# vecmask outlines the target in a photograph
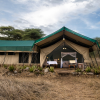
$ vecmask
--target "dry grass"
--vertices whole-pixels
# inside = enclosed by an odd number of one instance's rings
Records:
[[[100,100],[100,76],[84,76],[86,75],[80,76],[74,76],[70,75],[62,76],[57,75],[57,76],[49,74],[50,75],[37,76],[31,75],[30,77],[26,75],[27,76],[21,76],[21,78],[18,74],[18,76],[2,76],[2,73],[0,73],[0,100]],[[26,71],[25,73],[21,73],[24,75],[25,75]]]

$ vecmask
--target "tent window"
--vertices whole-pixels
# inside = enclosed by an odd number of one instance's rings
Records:
[[[0,55],[6,55],[6,52],[0,52]]]
[[[15,55],[15,53],[13,52],[8,52],[8,55]]]
[[[32,53],[32,58],[31,63],[40,63],[40,53]]]
[[[29,59],[29,53],[19,53],[19,63],[28,63]]]

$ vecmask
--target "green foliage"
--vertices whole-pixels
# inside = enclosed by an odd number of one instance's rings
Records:
[[[15,67],[14,69],[14,66],[10,66],[9,69],[9,71],[14,71]]]
[[[29,68],[30,73],[31,72],[34,72],[37,68],[37,66],[33,66]]]
[[[81,70],[82,69],[78,68],[77,67],[76,72],[81,72]]]
[[[99,74],[99,69],[95,68],[92,70],[94,70],[94,74]]]
[[[38,70],[41,71],[44,69],[42,67],[38,67]]]
[[[7,68],[7,65],[4,64],[4,68],[8,69]]]
[[[49,71],[52,72],[54,72],[54,67],[50,67]]]
[[[23,66],[23,70],[24,69],[28,66]]]
[[[44,72],[40,72],[41,75],[44,75]]]
[[[33,67],[30,67],[29,70],[31,72],[35,71],[34,70]]]
[[[88,67],[84,70],[87,72],[91,72],[91,68],[89,67]]]
[[[44,32],[40,29],[36,29],[32,28],[33,29],[25,29],[24,31],[25,33],[23,39],[28,40],[26,39],[31,40],[38,39],[44,36],[45,34],[42,33]]]
[[[2,37],[0,37],[0,40],[35,40],[43,37],[45,34],[42,33],[44,32],[40,29],[33,29],[35,28],[20,30],[22,29],[15,29],[14,27],[10,26],[1,26],[0,28],[0,32],[2,35]]]

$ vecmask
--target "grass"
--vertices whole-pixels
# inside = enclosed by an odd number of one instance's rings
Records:
[[[9,67],[9,71],[12,71],[13,72],[15,68],[14,67],[13,65]]]
[[[54,67],[50,67],[49,71],[52,72],[54,72]]]
[[[77,67],[76,72],[81,72],[81,70],[82,69],[78,68]]]
[[[84,70],[87,72],[91,72],[91,68],[89,67],[88,67]]]
[[[37,77],[25,77],[24,75],[20,77],[13,76],[7,77],[3,77],[1,74],[0,77],[0,100],[55,100],[75,100],[73,99],[80,100],[99,100],[100,96],[99,94],[100,92],[100,79],[96,77],[80,77],[70,76],[70,75],[65,77],[57,76],[59,77],[53,78],[52,76],[48,77],[39,76]]]

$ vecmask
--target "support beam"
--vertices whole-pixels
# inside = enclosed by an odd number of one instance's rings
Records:
[[[89,54],[90,57],[93,65],[94,67],[94,65],[91,55]]]
[[[99,50],[97,45],[96,44],[98,55],[99,53],[99,57],[100,59],[100,55]]]
[[[93,50],[93,54],[97,65],[98,67],[98,65],[95,55]]]

